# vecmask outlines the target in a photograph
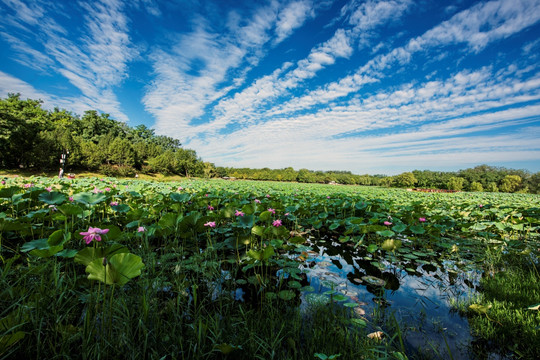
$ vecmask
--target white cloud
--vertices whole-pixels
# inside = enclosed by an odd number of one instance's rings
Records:
[[[227,125],[235,122],[248,123],[259,116],[258,110],[269,102],[285,96],[292,90],[296,88],[306,80],[313,78],[323,69],[334,64],[338,58],[349,58],[353,53],[353,44],[359,36],[365,41],[368,37],[367,32],[401,16],[410,4],[410,1],[392,1],[382,2],[370,2],[359,5],[355,2],[351,3],[343,13],[352,12],[349,21],[353,26],[353,30],[346,30],[342,28],[337,29],[330,39],[314,47],[306,58],[298,61],[295,67],[285,66],[290,69],[287,73],[281,69],[268,76],[264,76],[253,82],[253,84],[232,97],[223,99],[214,109],[213,114],[215,120],[210,124],[199,129],[205,132],[210,129],[214,131],[221,129]],[[366,83],[375,81],[370,77],[359,77],[358,81]],[[339,97],[342,93],[334,93],[333,97]]]
[[[247,69],[239,70],[241,65],[253,66],[257,63],[262,46],[270,40],[269,32],[275,21],[275,8],[271,5],[257,10],[246,25],[240,26],[237,20],[228,21],[229,32],[225,34],[215,33],[205,19],[200,18],[195,21],[195,28],[192,32],[180,35],[170,49],[153,49],[151,57],[155,79],[148,87],[143,100],[146,109],[157,118],[156,127],[158,133],[166,133],[177,132],[187,137],[197,133],[197,128],[189,124],[193,119],[204,114],[205,107],[229,92],[233,88],[244,80],[237,78],[228,86],[221,85],[230,80],[235,71],[239,71],[241,76]]]
[[[43,108],[51,110],[56,107],[66,109],[77,114],[83,114],[85,111],[99,109],[106,113],[115,114],[115,109],[119,108],[120,104],[116,99],[112,93],[106,92],[103,93],[103,98],[97,99],[84,96],[62,97],[39,90],[30,84],[22,80],[0,71],[0,97],[6,97],[10,93],[20,93],[22,98],[39,99],[43,101]]]
[[[426,52],[434,48],[460,43],[467,43],[473,51],[478,51],[492,42],[512,35],[539,21],[540,17],[540,2],[532,0],[500,0],[478,4],[455,15],[449,20],[438,25],[416,38],[411,39],[405,46],[394,49],[388,53],[377,56],[358,69],[356,73],[312,91],[302,97],[295,98],[282,106],[280,111],[284,113],[293,112],[309,108],[314,105],[328,102],[359,91],[366,83],[366,77],[370,79],[380,79],[393,74],[388,70],[395,66],[403,67],[409,63],[415,53]]]
[[[277,44],[281,42],[292,34],[294,30],[298,28],[309,18],[314,16],[313,4],[309,1],[305,0],[295,1],[288,4],[285,8],[280,11],[276,24],[276,37],[273,42]]]
[[[444,165],[465,164],[511,161],[512,157],[521,156],[523,160],[533,160],[540,150],[537,139],[540,104],[524,105],[532,101],[540,102],[540,75],[531,71],[521,73],[517,66],[510,65],[494,74],[489,66],[473,71],[463,70],[443,80],[433,80],[418,84],[410,83],[393,90],[382,91],[364,99],[354,99],[310,114],[282,117],[263,123],[251,124],[226,135],[217,135],[203,140],[195,139],[189,143],[206,159],[222,165],[256,167],[263,163],[267,166],[281,168],[289,165],[314,169],[352,169],[357,172],[377,172],[378,167],[391,167],[395,173],[418,168],[420,163],[427,168],[440,168],[442,156],[452,158]],[[528,131],[505,130],[506,135],[487,135],[497,129],[516,129],[530,124]]]
[[[128,64],[138,53],[129,40],[128,20],[123,12],[123,2],[115,0],[106,0],[80,4],[84,13],[82,24],[85,33],[78,39],[72,40],[66,36],[66,30],[50,15],[59,10],[56,3],[41,3],[37,2],[27,5],[17,0],[6,0],[15,10],[15,16],[8,16],[8,22],[16,25],[22,31],[20,40],[4,32],[4,37],[18,54],[17,61],[25,65],[45,71],[56,72],[63,76],[76,88],[81,92],[81,97],[71,97],[74,101],[81,101],[83,108],[91,104],[96,109],[109,113],[115,118],[122,121],[128,121],[128,117],[124,114],[113,90],[117,86],[128,76]],[[42,44],[42,49],[38,50],[30,45],[30,41],[37,41]],[[82,107],[80,103],[67,104],[70,109]]]

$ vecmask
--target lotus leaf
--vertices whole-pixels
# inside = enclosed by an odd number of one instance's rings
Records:
[[[144,266],[142,260],[139,256],[129,253],[121,253],[113,255],[109,258],[99,258],[92,261],[86,268],[86,272],[89,274],[87,279],[101,281],[108,285],[117,285],[122,286],[128,282],[131,279],[141,274],[141,270]]]

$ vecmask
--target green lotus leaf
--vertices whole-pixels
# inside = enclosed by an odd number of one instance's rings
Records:
[[[391,237],[395,235],[396,234],[392,231],[387,229],[388,230],[380,231],[375,232],[379,235],[386,237]]]
[[[126,204],[121,204],[117,205],[111,206],[111,209],[115,212],[123,213],[127,213],[130,209],[130,207]]]
[[[0,198],[10,198],[17,193],[21,189],[17,187],[6,187],[8,188],[4,188],[0,189]]]
[[[95,205],[104,201],[107,199],[107,196],[103,194],[100,193],[82,192],[74,195],[73,196],[73,200],[79,203],[80,203],[91,206],[91,205]]]
[[[58,230],[54,232],[49,236],[48,241],[49,246],[62,246],[68,241],[71,239],[71,234],[70,232],[64,233],[64,230]]]
[[[376,250],[377,252],[378,246],[375,244],[371,244],[367,247],[367,251],[371,253],[374,253]]]
[[[59,257],[68,258],[74,258],[78,252],[77,250],[73,249],[65,249],[55,254],[55,256]]]
[[[279,297],[284,300],[290,300],[294,299],[296,295],[294,291],[290,290],[283,290],[278,293],[278,295]]]
[[[122,253],[128,253],[129,251],[126,247],[119,244],[114,244],[109,247],[105,248],[100,247],[96,248],[92,247],[86,247],[81,250],[75,255],[74,260],[77,263],[87,266],[93,261],[97,259],[101,259],[104,257],[111,257],[114,255]]]
[[[254,226],[251,231],[252,234],[259,236],[263,236],[264,232],[264,228],[260,226]]]
[[[169,196],[173,201],[179,203],[183,203],[189,201],[190,197],[190,194],[184,193],[170,193]]]
[[[83,214],[83,210],[80,206],[73,204],[66,203],[58,207],[58,210],[67,216],[78,215]]]
[[[167,213],[162,216],[158,222],[158,225],[162,228],[175,228],[177,223],[178,217],[178,215],[174,213]]]
[[[141,274],[141,269],[145,266],[139,256],[129,253],[120,253],[108,258],[98,258],[91,262],[86,268],[86,272],[89,274],[87,279],[100,281],[108,285],[116,285],[123,286],[131,279]],[[103,265],[105,261],[106,265]]]
[[[411,232],[413,232],[415,234],[421,234],[425,233],[425,229],[421,226],[419,225],[415,225],[410,227]]]
[[[23,252],[29,252],[31,255],[44,258],[49,257],[63,250],[63,245],[55,246],[50,246],[48,242],[48,237],[43,239],[39,239],[32,241],[26,243],[22,245],[21,250]]]
[[[268,211],[264,211],[259,215],[259,219],[262,221],[267,221],[271,219],[272,217],[272,213]]]
[[[67,197],[63,194],[59,192],[50,191],[52,192],[45,191],[40,194],[39,195],[39,200],[46,203],[50,205],[59,205],[66,201]]]

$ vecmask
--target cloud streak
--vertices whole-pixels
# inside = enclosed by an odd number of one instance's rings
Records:
[[[347,1],[275,0],[262,3],[243,1],[226,4],[212,0],[197,2],[161,2],[153,0],[138,0],[130,4],[117,0],[62,2],[0,0],[0,40],[9,50],[2,58],[7,65],[0,68],[0,92],[20,92],[80,113],[87,109],[99,109],[122,121],[149,116],[146,125],[156,128],[156,133],[176,137],[206,160],[223,166],[280,167],[351,170],[358,173],[373,172],[397,173],[419,167],[444,168],[461,167],[487,162],[497,165],[522,164],[540,170],[538,139],[540,124],[540,67],[538,60],[540,21],[540,3],[536,0],[449,1],[444,4],[409,0],[351,0]]]
[[[99,1],[88,3],[80,3],[85,15],[82,20],[83,30],[78,39],[67,39],[68,31],[60,23],[54,20],[52,13],[61,10],[57,5],[38,2],[28,5],[18,0],[7,0],[6,4],[15,9],[15,15],[7,15],[7,23],[21,30],[20,39],[7,33],[4,27],[3,36],[21,56],[16,60],[23,64],[44,71],[54,71],[69,81],[82,94],[62,103],[71,103],[69,108],[97,109],[110,113],[121,121],[128,121],[114,92],[114,88],[120,85],[128,75],[128,64],[137,54],[137,50],[131,45],[128,33],[128,20],[124,14],[123,3],[115,0]],[[43,47],[38,50],[29,45],[31,38],[38,35]]]

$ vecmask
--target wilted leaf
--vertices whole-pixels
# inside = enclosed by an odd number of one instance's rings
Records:
[[[473,304],[469,306],[469,310],[470,309],[479,314],[487,314],[487,311],[493,306],[491,305],[485,305],[477,304]]]
[[[367,337],[373,340],[381,341],[383,339],[384,335],[385,334],[381,331],[375,331],[377,332],[373,332],[367,335]]]
[[[394,251],[400,247],[401,247],[402,243],[400,240],[390,239],[386,239],[381,246],[382,248],[383,249],[387,251]]]

